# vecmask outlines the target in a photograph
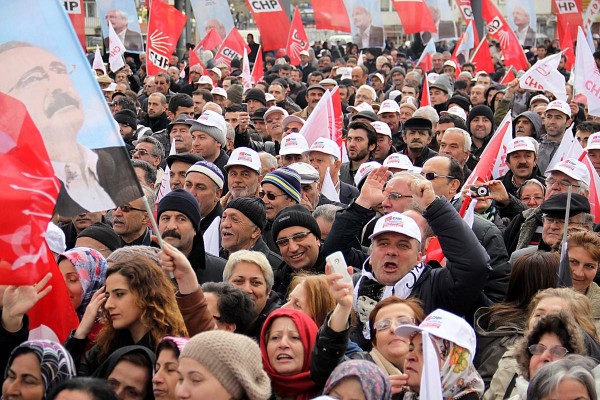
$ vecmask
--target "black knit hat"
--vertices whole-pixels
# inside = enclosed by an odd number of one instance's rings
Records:
[[[459,106],[465,110],[465,113],[469,113],[471,105],[471,104],[470,100],[466,97],[458,94],[454,94],[448,101],[448,106],[449,108],[451,104],[455,104]],[[459,89],[456,86],[455,84],[455,89]]]
[[[121,247],[122,245],[121,239],[111,227],[101,222],[98,222],[91,225],[80,232],[77,236],[77,238],[84,237],[88,237],[98,241],[108,248],[109,250],[114,251]]]
[[[246,92],[245,97],[245,102],[249,102],[247,101],[251,99],[261,102],[263,105],[267,106],[267,102],[265,97],[265,93],[262,90],[254,88],[256,89],[251,89]]]
[[[159,220],[162,213],[166,211],[177,211],[187,216],[190,220],[195,230],[198,229],[201,217],[199,204],[192,194],[182,189],[176,189],[165,195],[159,203],[157,213],[157,220]]]
[[[494,114],[490,107],[483,105],[478,105],[473,107],[469,113],[467,118],[466,125],[470,132],[470,124],[473,119],[479,116],[485,117],[491,122],[493,127],[495,126],[494,121]]]
[[[321,238],[321,231],[315,219],[305,207],[301,205],[295,205],[283,209],[275,218],[272,227],[272,233],[274,241],[276,241],[281,230],[295,226],[305,227],[319,239]]]
[[[138,129],[137,128],[137,120],[136,116],[134,112],[128,109],[124,109],[114,114],[114,119],[119,123],[121,123],[131,127],[134,130]]]
[[[225,210],[229,208],[235,209],[239,211],[249,219],[254,224],[262,231],[264,229],[266,221],[265,206],[263,202],[257,197],[239,197],[239,198],[232,200],[226,205]]]

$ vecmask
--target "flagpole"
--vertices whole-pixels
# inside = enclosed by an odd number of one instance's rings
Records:
[[[569,184],[567,195],[567,201],[565,214],[565,218],[563,236],[563,240],[562,238],[563,243],[565,243],[567,239],[567,235],[569,222],[570,209],[571,203],[572,190],[572,186],[570,185]]]
[[[144,204],[145,208],[148,213],[152,227],[153,230],[157,238],[158,244],[160,248],[160,249],[164,251],[163,242],[162,238],[160,234],[156,220],[154,217],[153,211],[151,208],[146,196],[145,195],[142,197]],[[172,271],[169,272],[169,277],[174,280],[174,275]]]

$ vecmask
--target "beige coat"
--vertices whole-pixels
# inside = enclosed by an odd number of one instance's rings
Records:
[[[600,334],[600,286],[594,282],[592,282],[587,291],[586,296],[590,300],[591,304],[591,313],[592,319],[596,327],[597,332]]]

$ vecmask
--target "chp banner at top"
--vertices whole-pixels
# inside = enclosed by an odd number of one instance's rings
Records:
[[[285,11],[280,0],[246,0],[246,3],[255,21],[260,33],[263,51],[278,50],[286,47],[287,41],[287,33],[289,32],[291,23],[289,17]]]
[[[210,30],[215,29],[219,36],[222,42],[234,26],[234,21],[227,0],[190,0],[197,25],[196,32],[199,37],[198,40],[203,39]]]
[[[171,6],[159,0],[152,2],[148,24],[147,59],[147,74],[153,76],[168,69],[172,55],[176,47],[179,38],[185,25],[187,17],[183,13]]]
[[[96,3],[100,20],[105,49],[108,53],[109,45],[109,27],[108,22],[110,21],[117,35],[125,47],[126,51],[136,53],[140,53],[144,52],[143,38],[141,32],[134,0],[97,0]]]
[[[56,211],[62,216],[71,216],[84,212],[91,212],[112,209],[142,196],[141,188],[132,167],[117,126],[80,45],[62,4],[56,1],[36,0],[0,2],[0,14],[7,16],[0,27],[0,91],[18,100],[24,104],[40,134],[57,178],[61,184]],[[2,113],[11,113],[3,108]]]

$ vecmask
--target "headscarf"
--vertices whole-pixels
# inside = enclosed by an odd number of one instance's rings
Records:
[[[78,274],[82,289],[82,300],[80,305],[76,311],[80,320],[83,316],[86,309],[91,300],[94,293],[104,285],[106,277],[107,263],[104,257],[96,250],[84,247],[76,247],[60,255],[59,262],[63,259],[69,260],[74,266]]]
[[[280,308],[272,312],[265,321],[260,337],[260,347],[264,368],[272,382],[274,392],[280,397],[296,396],[294,397],[299,400],[304,399],[309,399],[317,389],[315,382],[310,379],[310,360],[312,351],[315,344],[318,332],[318,328],[313,320],[306,314],[297,310]],[[267,334],[274,320],[280,317],[288,317],[293,321],[300,335],[300,339],[304,349],[304,359],[302,371],[294,375],[283,376],[276,372],[270,365],[267,352]]]
[[[10,355],[4,375],[4,381],[7,378],[9,369],[17,356],[25,354],[32,353],[38,358],[45,391],[44,398],[59,384],[74,377],[76,374],[75,366],[72,357],[64,347],[58,343],[46,340],[31,340],[23,343],[16,347]]]
[[[351,360],[342,363],[336,367],[327,380],[323,394],[328,395],[335,387],[339,383],[345,379],[353,377],[359,381],[366,400],[389,400],[392,398],[391,383],[386,373],[378,366],[374,363],[364,360]]]

